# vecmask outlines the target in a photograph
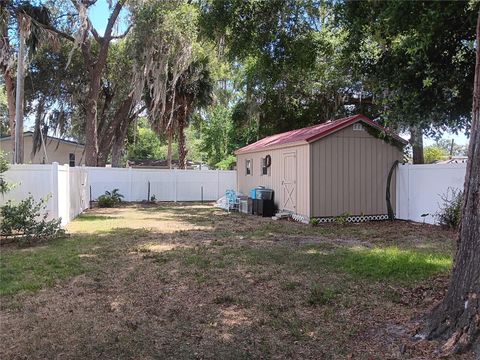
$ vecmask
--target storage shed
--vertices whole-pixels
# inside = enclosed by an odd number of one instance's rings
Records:
[[[406,141],[362,115],[356,115],[321,124],[270,136],[237,150],[237,177],[238,191],[247,194],[254,187],[263,186],[274,190],[275,204],[279,210],[289,212],[304,220],[312,218],[331,218],[347,213],[352,216],[364,216],[371,219],[383,219],[387,217],[386,193],[388,173],[396,160],[403,161],[403,151]],[[395,210],[395,176],[391,181],[391,195],[392,205]]]

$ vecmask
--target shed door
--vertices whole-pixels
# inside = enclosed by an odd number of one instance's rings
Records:
[[[283,153],[283,172],[282,183],[283,191],[282,206],[283,210],[291,211],[296,213],[296,179],[297,169],[296,152]]]

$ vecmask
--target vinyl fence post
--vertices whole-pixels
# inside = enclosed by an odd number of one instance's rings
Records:
[[[220,174],[219,169],[216,170],[217,174],[217,184],[216,188],[217,188],[216,196],[216,200],[218,200],[220,197]]]
[[[127,201],[134,201],[133,196],[133,185],[134,187],[133,180],[133,172],[132,167],[129,167],[128,173],[129,183],[129,196]]]
[[[72,216],[71,211],[71,206],[72,204],[70,182],[71,181],[70,177],[75,175],[72,174],[73,168],[71,169],[69,165],[68,164],[64,165],[67,174],[66,187],[66,192],[63,194],[67,196],[66,197],[65,201],[67,204],[67,213],[65,214],[67,218],[63,220],[66,224],[72,220],[74,216]]]
[[[174,174],[174,202],[177,202],[177,181],[178,183],[177,169],[175,169],[173,170]]]
[[[148,181],[148,185],[147,198],[147,202],[150,202],[150,181]]]
[[[59,215],[59,197],[58,176],[58,162],[53,162],[52,165],[51,169],[52,181],[51,187],[52,201],[52,214],[53,218],[58,219]]]

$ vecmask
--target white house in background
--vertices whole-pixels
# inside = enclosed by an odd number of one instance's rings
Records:
[[[33,145],[33,132],[29,131],[24,132],[24,163],[29,164],[49,164],[57,161],[60,164],[68,164],[71,166],[76,166],[84,164],[84,145],[74,141],[48,136],[44,137],[45,146],[41,146],[39,150],[34,154],[32,153]],[[12,136],[0,137],[0,149],[7,153],[7,159],[13,159]]]

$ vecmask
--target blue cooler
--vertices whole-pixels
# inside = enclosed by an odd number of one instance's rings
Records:
[[[257,198],[257,190],[265,189],[264,188],[263,186],[259,186],[259,187],[252,188],[250,191],[250,198],[255,199]]]

